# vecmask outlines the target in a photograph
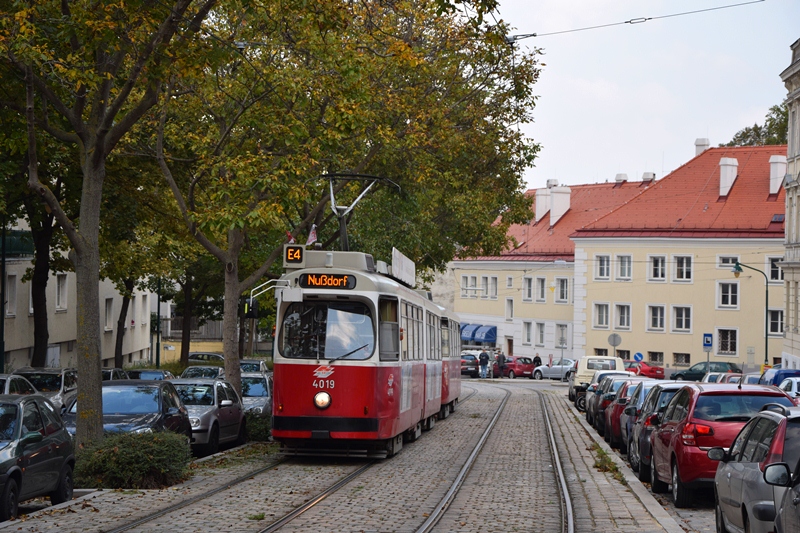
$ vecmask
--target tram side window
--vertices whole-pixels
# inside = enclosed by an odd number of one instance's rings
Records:
[[[416,307],[414,308],[415,314],[416,344],[415,359],[422,360],[424,351],[424,333],[423,312],[422,308]]]
[[[402,311],[401,322],[402,326],[401,341],[401,351],[403,360],[411,360],[411,355],[409,352],[409,347],[414,345],[413,344],[410,339],[413,339],[413,334],[411,326],[410,328],[411,322],[409,315],[409,305],[404,302],[401,307]]]
[[[439,320],[437,316],[431,313],[426,313],[427,330],[428,338],[428,351],[429,349],[428,358],[434,360],[441,360],[441,344],[438,325]]]
[[[398,304],[397,300],[391,299],[381,299],[379,303],[380,337],[379,343],[380,351],[380,359],[386,361],[396,361],[399,357],[399,337]]]
[[[443,359],[450,358],[450,338],[449,321],[443,318],[441,321],[441,354]]]

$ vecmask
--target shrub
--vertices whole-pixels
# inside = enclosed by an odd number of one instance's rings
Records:
[[[191,451],[185,435],[168,432],[154,433],[120,433],[108,434],[97,444],[78,450],[76,454],[75,483],[77,487],[120,489],[151,489],[168,487],[184,480],[188,477]]]
[[[265,442],[269,440],[270,434],[270,416],[265,417],[247,413],[246,416],[247,442],[251,442],[255,441],[260,442]]]

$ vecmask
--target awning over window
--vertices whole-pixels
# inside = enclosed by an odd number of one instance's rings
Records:
[[[496,342],[497,338],[497,328],[494,326],[480,326],[475,332],[473,338],[474,342],[488,343],[492,343]]]
[[[461,341],[473,341],[474,333],[482,326],[479,324],[468,324],[463,326],[461,330]]]

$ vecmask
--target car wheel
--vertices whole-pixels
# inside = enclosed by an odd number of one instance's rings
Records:
[[[516,376],[513,370],[511,372],[510,370],[508,376],[509,378],[510,379],[515,379]]]
[[[71,465],[65,465],[61,472],[58,484],[55,490],[50,495],[50,500],[53,505],[57,505],[71,500],[73,496],[74,483],[73,478],[73,471]]]
[[[543,376],[541,371],[536,371],[534,374],[534,379],[538,380],[542,380]]]
[[[210,432],[208,442],[205,447],[205,454],[210,455],[216,454],[219,450],[219,428],[217,424],[214,424]]]
[[[627,446],[627,442],[623,440],[622,436],[620,438],[617,442],[617,443],[619,447],[619,452],[622,454],[627,454],[628,447]]]
[[[575,400],[575,407],[580,411],[585,411],[586,409],[586,404],[585,395],[579,395]]]
[[[637,449],[638,467],[639,465],[638,475],[638,479],[642,482],[650,482],[651,478],[651,465],[643,463],[640,453]]]
[[[12,478],[8,478],[0,502],[0,521],[6,521],[17,517],[18,513],[18,499],[19,495],[16,481]]]
[[[239,430],[236,442],[236,445],[239,446],[246,444],[247,437],[246,418],[243,417],[241,421]]]
[[[729,533],[724,523],[723,513],[719,504],[719,501],[715,490],[715,519],[716,533]]]
[[[627,445],[627,458],[631,468],[635,472],[639,472],[639,461],[638,456],[635,452],[633,443],[633,439],[629,439]]]
[[[573,390],[571,388],[568,392],[568,398],[570,402],[574,402],[575,398],[575,395]]]
[[[683,381],[684,379],[684,377],[682,376],[676,376],[674,379],[677,381]]]
[[[656,466],[653,461],[650,466],[650,475],[651,491],[656,494],[664,493],[668,491],[669,486],[658,478],[658,475],[656,470]],[[641,471],[641,465],[640,468]]]
[[[673,461],[672,470],[672,493],[675,506],[679,508],[685,508],[690,506],[693,493],[693,491],[685,486],[680,479],[677,463]]]

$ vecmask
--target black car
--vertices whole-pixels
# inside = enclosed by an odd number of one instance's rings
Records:
[[[219,353],[209,352],[190,352],[188,355],[188,365],[224,365],[224,355]]]
[[[687,369],[672,373],[669,379],[672,380],[701,381],[707,372],[723,372],[742,373],[741,369],[737,364],[729,362],[710,362],[710,371],[709,368],[709,362],[706,361],[695,364]]]
[[[116,432],[134,432],[141,433],[167,430],[183,434],[191,441],[192,431],[188,413],[177,392],[170,381],[142,380],[116,380],[102,382],[103,425],[105,431]],[[63,416],[68,431],[74,435],[77,415],[77,401],[73,401]]]
[[[629,436],[628,453],[628,459],[632,469],[638,473],[638,477],[641,481],[650,482],[650,464],[651,459],[650,438],[653,428],[648,421],[650,415],[663,412],[670,400],[685,384],[675,382],[663,382],[652,387],[645,398],[641,408],[636,415],[636,421],[633,425]]]
[[[38,393],[50,400],[57,410],[62,411],[74,400],[77,395],[77,370],[73,368],[59,368],[23,367],[13,372],[13,374],[20,375],[26,378],[36,389]]]
[[[54,505],[73,499],[73,471],[75,460],[72,439],[67,431],[57,410],[49,400],[39,395],[0,395],[0,495],[0,520],[5,521],[17,517],[19,502],[42,496],[48,496]]]
[[[464,375],[466,374],[476,379],[479,375],[479,363],[478,358],[476,355],[468,353],[462,353],[460,357],[461,361],[461,374]]]

